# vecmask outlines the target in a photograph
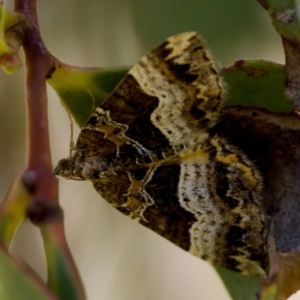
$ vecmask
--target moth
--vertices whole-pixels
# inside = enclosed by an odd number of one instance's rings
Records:
[[[181,248],[213,264],[246,274],[266,275],[266,253],[263,235],[264,224],[261,214],[263,181],[259,171],[243,152],[212,131],[220,116],[226,97],[226,86],[222,77],[221,71],[201,37],[194,32],[186,32],[168,38],[162,45],[145,55],[135,64],[122,81],[104,103],[96,109],[80,133],[71,157],[60,160],[55,170],[56,174],[67,179],[89,180],[102,197],[118,210],[164,237]]]

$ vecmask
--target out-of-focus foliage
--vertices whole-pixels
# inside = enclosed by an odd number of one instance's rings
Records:
[[[19,15],[11,12],[6,9],[0,3],[0,56],[4,55],[5,54],[10,53],[10,48],[6,41],[5,40],[5,32],[19,21]]]
[[[15,32],[7,32],[10,28],[17,24],[21,18],[18,14],[11,12],[3,7],[0,2],[0,64],[5,72],[9,74],[13,74],[20,68],[21,64],[20,59],[18,53],[21,43],[21,35]]]
[[[15,261],[12,256],[10,256],[4,248],[0,246],[0,265],[1,263],[0,274],[1,281],[0,288],[0,296],[1,300],[11,300],[15,299],[30,300],[58,300],[53,293],[48,290],[46,286],[42,281],[28,266],[22,263]]]
[[[9,247],[10,243],[15,232],[18,226],[19,226],[24,222],[26,218],[26,214],[25,214],[28,203],[32,200],[32,197],[24,187],[21,180],[18,178],[11,188],[4,202],[1,203],[0,208],[0,241],[7,247]]]

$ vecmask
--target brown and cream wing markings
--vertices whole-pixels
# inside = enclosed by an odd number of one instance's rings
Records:
[[[214,264],[245,273],[265,275],[266,254],[262,235],[263,229],[260,208],[262,188],[262,180],[259,172],[255,166],[240,150],[230,145],[221,137],[211,136],[210,129],[217,121],[225,95],[224,83],[214,60],[200,37],[195,32],[188,32],[171,37],[162,45],[140,59],[102,106],[98,107],[79,135],[72,158],[60,161],[56,170],[57,174],[69,179],[91,180],[96,190],[109,202],[120,211],[143,224],[182,248]]]

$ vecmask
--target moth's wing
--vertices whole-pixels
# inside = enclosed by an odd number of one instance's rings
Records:
[[[267,258],[264,239],[262,235],[263,229],[260,206],[262,187],[262,180],[259,173],[252,162],[240,151],[227,143],[223,138],[215,137],[199,146],[181,151],[176,158],[178,164],[167,159],[160,162],[155,162],[147,166],[143,165],[139,168],[128,170],[120,170],[117,174],[93,181],[95,189],[113,206],[119,210],[185,250],[216,265],[240,272],[264,276]]]
[[[187,32],[172,37],[159,47],[146,55],[132,68],[119,85],[103,105],[97,108],[96,112],[81,131],[91,130],[98,133],[98,143],[97,154],[103,152],[100,148],[107,148],[108,143],[112,143],[110,153],[117,153],[121,158],[124,153],[131,153],[132,156],[139,157],[151,156],[151,161],[171,156],[182,149],[198,143],[205,139],[207,128],[213,125],[218,115],[224,96],[224,85],[218,68],[215,62],[200,36],[193,32]],[[101,132],[103,134],[102,143],[99,139]]]
[[[68,160],[68,178],[84,178],[92,181],[96,190],[109,202],[118,209],[184,249],[215,264],[239,271],[263,275],[266,255],[262,233],[263,226],[260,216],[260,200],[262,188],[262,180],[253,163],[240,151],[218,136],[214,137],[209,136],[208,129],[216,122],[224,96],[224,86],[217,66],[200,37],[196,33],[188,32],[169,38],[165,43],[142,58],[130,71],[105,103],[99,107],[80,133],[72,160]]]

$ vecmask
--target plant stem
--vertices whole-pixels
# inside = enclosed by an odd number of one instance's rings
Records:
[[[37,0],[15,0],[15,12],[22,14],[25,16],[22,26],[24,38],[24,44],[23,44],[26,61],[27,82],[26,82],[28,114],[29,130],[29,152],[28,169],[32,172],[36,179],[36,192],[35,197],[41,199],[46,199],[51,201],[58,202],[58,194],[57,179],[54,177],[52,169],[49,137],[48,124],[47,101],[46,84],[45,79],[48,72],[54,63],[42,40],[39,29],[37,15]]]
[[[26,72],[27,78],[26,83],[29,129],[29,153],[28,168],[23,175],[23,183],[31,193],[33,198],[27,207],[27,215],[33,223],[39,226],[42,235],[46,253],[48,268],[48,285],[59,297],[59,299],[66,299],[66,293],[73,299],[85,299],[85,292],[78,272],[67,243],[64,230],[63,219],[63,215],[58,202],[58,181],[55,177],[52,167],[48,123],[46,81],[47,75],[51,69],[61,63],[49,53],[44,44],[39,30],[37,12],[37,0],[15,0],[15,12],[24,15],[24,19],[20,25],[22,29],[24,40],[23,46],[26,60]]]
[[[291,0],[257,0],[268,12],[272,21],[273,26],[281,37],[285,54],[285,68],[286,90],[286,96],[293,104],[296,110],[300,111],[300,71],[299,67],[300,63],[300,20],[298,12],[299,8],[298,0],[289,1]]]

